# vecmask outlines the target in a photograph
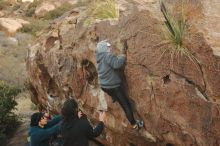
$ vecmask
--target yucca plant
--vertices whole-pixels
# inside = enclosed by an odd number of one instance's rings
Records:
[[[171,55],[172,63],[174,57],[179,55],[183,56],[184,55],[190,59],[193,63],[197,65],[198,61],[190,52],[189,49],[184,46],[183,41],[183,40],[186,35],[187,31],[186,19],[184,17],[183,11],[182,11],[181,15],[175,17],[175,16],[168,12],[163,2],[161,2],[161,12],[162,12],[165,19],[165,27],[166,25],[165,31],[165,35],[167,39],[170,43],[174,44],[174,48],[173,46],[169,51]],[[163,53],[166,51],[168,51],[169,50],[165,50]]]
[[[186,29],[186,22],[182,15],[181,17],[176,18],[169,13],[167,11],[165,6],[163,2],[161,4],[161,12],[162,12],[165,19],[166,20],[165,23],[166,26],[165,33],[166,38],[170,40],[175,46],[176,51],[181,52],[179,53],[184,53],[184,49],[186,49],[183,45],[183,39]]]

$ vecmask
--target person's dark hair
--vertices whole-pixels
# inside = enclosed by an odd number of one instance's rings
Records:
[[[69,119],[76,118],[77,116],[78,110],[78,106],[77,102],[73,99],[69,99],[65,101],[61,111],[64,121]]]
[[[36,126],[38,126],[38,124],[41,119],[44,115],[45,114],[41,112],[37,112],[33,114],[32,113],[30,125],[31,127]]]

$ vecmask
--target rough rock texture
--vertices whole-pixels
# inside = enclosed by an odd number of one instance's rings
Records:
[[[47,3],[42,3],[41,5],[37,7],[35,11],[35,15],[38,17],[43,17],[46,13],[55,9],[56,7],[56,5],[52,3],[46,2]]]
[[[5,0],[8,2],[12,5],[16,3],[18,0]]]
[[[0,17],[3,17],[5,15],[4,12],[0,11]]]
[[[220,56],[220,41],[219,43],[220,37],[220,8],[219,10],[220,5],[220,1],[218,0],[211,0],[209,1],[203,0],[204,10],[204,23],[202,25],[203,29],[201,30],[206,34],[205,37],[207,41],[208,41],[212,48],[215,55]]]
[[[22,0],[22,2],[33,2],[35,0]]]
[[[220,135],[219,131],[220,125],[219,114],[220,108],[218,101],[220,94],[220,72],[219,67],[220,59],[214,55],[211,45],[206,40],[204,36],[203,30],[193,29],[188,32],[189,37],[184,40],[184,44],[190,51],[193,59],[185,55],[176,55],[172,57],[171,50],[173,45],[168,43],[163,36],[162,25],[162,19],[157,1],[134,1],[121,1],[121,14],[118,22],[100,21],[88,27],[83,26],[83,12],[74,10],[51,25],[49,32],[44,34],[38,43],[30,49],[29,56],[27,60],[27,68],[29,76],[29,87],[33,94],[32,101],[40,106],[38,108],[49,108],[54,111],[58,112],[65,98],[75,97],[86,114],[93,120],[97,119],[97,109],[106,107],[104,98],[106,99],[108,107],[106,127],[104,134],[98,140],[106,145],[119,146],[134,146],[172,145],[181,146],[216,146],[220,145]],[[135,116],[143,119],[145,123],[145,127],[138,132],[132,131],[126,118],[121,108],[117,103],[113,104],[110,98],[101,91],[97,84],[97,77],[95,55],[95,48],[98,41],[104,39],[108,39],[116,48],[116,42],[117,38],[126,39],[128,43],[127,62],[124,70],[123,79],[123,83],[132,103],[135,112]],[[204,22],[204,19],[197,19],[197,23]],[[167,3],[175,8],[175,6],[172,1]],[[115,53],[118,54],[118,49],[114,49]],[[143,4],[148,4],[145,9]],[[191,25],[197,25],[193,21]],[[200,5],[206,6],[196,1]]]
[[[0,30],[1,30],[7,33],[8,35],[13,36],[14,36],[18,29],[23,28],[21,27],[25,24],[29,24],[29,22],[18,18],[0,18]]]
[[[68,3],[72,4],[76,4],[77,2],[77,0],[50,0],[52,1],[43,2],[41,5],[37,6],[36,10],[35,11],[35,16],[41,18],[39,17],[43,17],[46,13],[55,9],[59,7],[63,4],[68,2]]]

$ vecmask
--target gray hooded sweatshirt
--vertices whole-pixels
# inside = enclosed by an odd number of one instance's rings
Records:
[[[119,87],[121,83],[121,80],[117,71],[117,69],[121,68],[124,64],[126,59],[125,56],[116,56],[109,52],[108,51],[108,47],[110,47],[110,44],[106,41],[102,41],[97,44],[97,45],[96,55],[97,67],[99,82],[100,86],[103,88],[109,89]]]

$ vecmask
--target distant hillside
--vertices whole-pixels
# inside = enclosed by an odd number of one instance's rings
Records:
[[[37,37],[41,34],[43,30],[47,28],[51,22],[76,6],[80,4],[73,0],[50,0],[46,1],[42,0],[36,0],[32,2],[29,0],[0,0],[0,61],[0,79],[17,84],[18,85],[23,85],[25,81],[26,77],[26,69],[25,60],[28,53],[27,50],[37,41]]]

